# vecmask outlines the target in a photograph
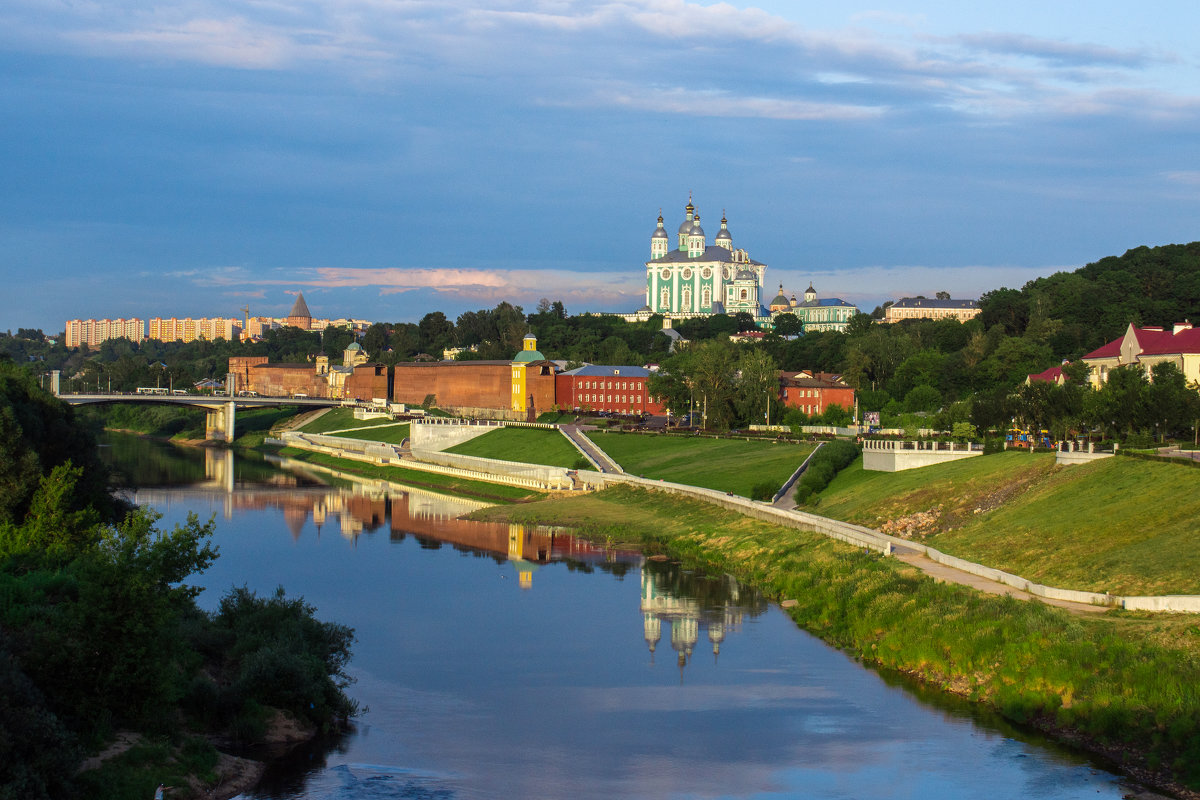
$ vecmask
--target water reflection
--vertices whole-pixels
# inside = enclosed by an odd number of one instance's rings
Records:
[[[230,584],[268,593],[281,583],[329,618],[356,628],[353,695],[369,708],[354,732],[337,741],[319,743],[270,773],[253,797],[287,800],[366,800],[370,798],[570,798],[574,800],[713,798],[949,797],[976,799],[1033,795],[1044,800],[1121,797],[1112,776],[962,712],[933,708],[802,632],[755,591],[724,576],[703,576],[676,563],[592,544],[561,530],[461,521],[479,503],[374,481],[352,480],[310,468],[283,473],[274,465],[192,451],[193,466],[179,469],[174,455],[157,457],[178,473],[193,472],[191,487],[151,488],[153,475],[141,480],[136,499],[157,505],[171,525],[189,511],[225,514],[214,537],[222,555],[203,577],[205,608]]]
[[[662,626],[665,621],[669,627],[669,644],[675,652],[682,684],[685,668],[691,659],[703,630],[710,644],[715,664],[720,652],[720,648],[727,635],[740,629],[745,618],[759,616],[767,610],[767,602],[757,591],[741,585],[730,575],[709,576],[684,568],[679,563],[656,557],[648,560],[642,565],[640,606],[643,618],[644,638],[652,657],[663,637]]]

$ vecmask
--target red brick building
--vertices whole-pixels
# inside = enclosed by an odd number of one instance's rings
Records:
[[[525,409],[520,412],[513,411],[513,361],[453,361],[400,363],[395,365],[392,399],[396,402],[421,406],[429,396],[433,395],[435,406],[458,415],[525,419],[552,409],[555,404],[555,365],[546,359],[525,364]]]
[[[779,398],[788,408],[796,408],[811,416],[823,413],[830,405],[838,405],[852,412],[855,406],[855,390],[844,382],[839,375],[807,371],[780,372],[780,393]]]
[[[567,410],[577,409],[625,414],[665,414],[665,407],[658,399],[650,396],[647,382],[652,373],[645,367],[588,365],[560,373],[556,378],[556,402],[559,408]]]

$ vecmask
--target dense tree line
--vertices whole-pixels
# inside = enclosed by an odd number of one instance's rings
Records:
[[[450,318],[436,310],[416,322],[375,323],[366,331],[361,343],[372,359],[390,363],[422,358],[440,359],[445,348],[466,348],[459,359],[510,359],[521,347],[522,337],[533,332],[544,355],[571,363],[664,364],[694,386],[697,380],[686,372],[690,360],[709,369],[714,358],[731,365],[735,377],[747,353],[760,353],[760,362],[788,371],[807,370],[839,374],[858,391],[860,409],[882,412],[892,424],[915,425],[916,415],[945,429],[970,421],[989,428],[1011,423],[1014,417],[1033,418],[1014,404],[1025,376],[1079,357],[1122,334],[1128,324],[1170,326],[1200,309],[1200,243],[1136,249],[1066,272],[1031,281],[1020,289],[1000,288],[982,295],[980,316],[971,322],[911,320],[885,326],[866,313],[853,316],[845,332],[816,332],[793,336],[800,322],[791,314],[780,315],[776,329],[759,342],[731,344],[729,335],[755,328],[749,315],[725,315],[674,321],[675,330],[695,349],[692,355],[674,355],[660,315],[638,324],[610,315],[569,315],[562,302],[543,299],[531,314],[507,302]],[[286,328],[272,331],[260,342],[133,343],[122,340],[103,343],[96,352],[73,351],[39,342],[40,330],[0,336],[0,350],[40,371],[62,368],[70,386],[129,390],[142,385],[185,385],[203,378],[224,376],[229,355],[266,355],[274,362],[307,361],[322,352],[336,359],[352,337],[347,329],[331,329],[321,334]],[[756,409],[749,389],[734,379],[724,391],[710,386],[710,422],[733,426],[764,419],[766,408]],[[1172,428],[1171,423],[1142,419],[1128,422],[1137,429]],[[679,388],[660,387],[678,403]],[[785,420],[783,409],[772,408],[771,419]]]
[[[270,708],[281,708],[316,726],[333,726],[356,710],[343,690],[353,632],[342,626],[317,621],[304,603],[279,595],[264,599],[240,589],[225,597],[217,614],[204,614],[193,602],[198,590],[185,581],[206,568],[218,554],[209,542],[213,527],[192,516],[186,524],[162,531],[152,510],[126,508],[111,498],[94,439],[74,421],[71,408],[45,393],[21,366],[0,362],[0,678],[0,797],[24,798],[151,796],[157,777],[133,771],[126,782],[92,772],[76,774],[80,757],[124,728],[164,739],[211,765],[216,753],[201,734],[217,734],[249,742],[262,734]]]

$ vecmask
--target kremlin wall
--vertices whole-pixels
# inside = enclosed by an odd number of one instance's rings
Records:
[[[434,406],[458,416],[533,421],[541,413],[557,409],[574,409],[634,415],[665,413],[665,407],[648,393],[649,370],[643,367],[590,365],[565,371],[560,363],[545,358],[536,348],[536,338],[529,334],[523,341],[523,349],[510,361],[455,361],[398,363],[393,367],[368,361],[368,356],[356,342],[346,348],[341,366],[329,366],[327,357],[318,357],[314,363],[270,364],[264,356],[230,357],[228,367],[236,393],[278,397],[304,397],[368,401],[381,398],[411,406]]]

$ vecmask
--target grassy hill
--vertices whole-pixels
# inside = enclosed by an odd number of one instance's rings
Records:
[[[592,469],[587,461],[563,435],[556,430],[536,428],[504,427],[495,430],[458,445],[448,448],[445,452],[470,456],[561,467],[569,469]]]
[[[715,439],[707,437],[691,437],[590,432],[588,436],[630,474],[708,488],[749,497],[757,484],[770,483],[777,490],[803,462],[813,449],[813,445],[741,439]]]
[[[1039,582],[1070,588],[1126,594],[1200,594],[1200,550],[1195,543],[1200,524],[1200,471],[1176,464],[1114,458],[1071,467],[1055,467],[1053,455],[1007,452],[897,473],[866,472],[860,462],[840,474],[822,494],[815,513],[884,529],[889,520],[909,521],[915,528],[914,537],[950,554],[1008,571]]]

